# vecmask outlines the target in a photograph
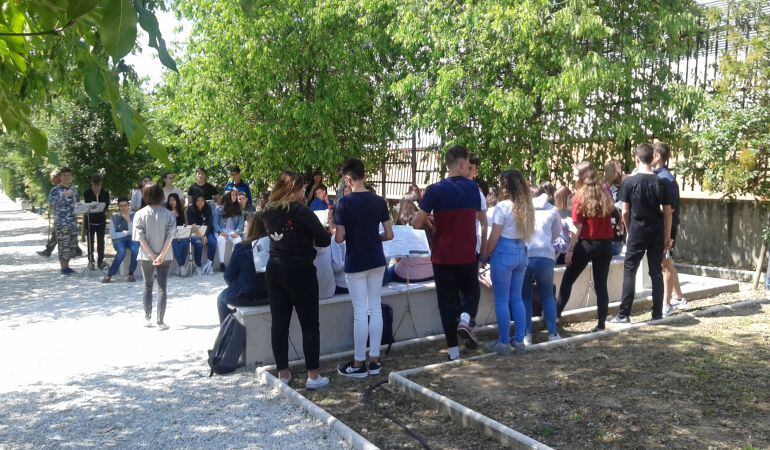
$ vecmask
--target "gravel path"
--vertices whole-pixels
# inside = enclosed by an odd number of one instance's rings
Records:
[[[348,447],[339,436],[283,398],[259,385],[251,371],[209,378],[205,350],[211,347],[218,329],[215,298],[224,285],[220,274],[204,278],[170,278],[166,321],[172,328],[166,332],[144,328],[140,295],[141,283],[128,283],[117,277],[108,285],[101,284],[101,273],[85,275],[85,258],[75,259],[72,265],[80,274],[65,279],[59,275],[56,253],[49,261],[34,254],[45,245],[47,223],[35,214],[22,211],[0,193],[0,338],[3,360],[0,371],[0,448],[82,447],[221,448],[334,448]]]

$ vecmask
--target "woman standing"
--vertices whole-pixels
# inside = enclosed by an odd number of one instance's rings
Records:
[[[288,367],[288,346],[289,328],[292,312],[296,310],[303,334],[303,349],[308,375],[306,389],[317,389],[329,384],[329,379],[318,374],[320,348],[318,284],[314,265],[315,253],[313,246],[325,247],[330,245],[330,236],[315,214],[304,205],[304,177],[300,174],[288,171],[281,174],[270,196],[262,217],[270,242],[270,253],[266,273],[266,283],[272,318],[271,334],[273,354],[281,381],[288,383],[292,377]]]
[[[244,229],[244,219],[238,199],[238,191],[233,190],[227,193],[220,211],[214,223],[214,231],[216,235],[217,249],[220,266],[220,271],[225,272],[225,257],[226,245],[229,240],[234,245],[242,241],[241,237]]]
[[[172,252],[179,268],[178,273],[180,277],[187,273],[186,266],[190,245],[190,238],[181,238],[175,237],[172,242]],[[173,215],[177,227],[187,225],[187,220],[181,200],[177,193],[170,193],[167,198],[166,207]]]
[[[157,271],[158,291],[157,314],[157,324],[160,330],[165,330],[169,328],[164,321],[167,297],[166,287],[171,262],[170,257],[173,236],[176,229],[176,222],[171,212],[163,206],[164,194],[163,189],[158,185],[152,185],[145,188],[143,196],[147,205],[135,214],[133,226],[133,240],[138,241],[140,245],[138,258],[144,279],[143,300],[147,326],[151,328],[152,300],[152,292],[155,272]]]
[[[594,286],[597,297],[597,306],[598,324],[592,331],[604,330],[607,315],[609,299],[607,287],[607,281],[612,255],[613,226],[611,220],[614,207],[610,194],[599,179],[595,168],[589,164],[579,171],[580,188],[576,191],[573,203],[572,220],[576,229],[571,237],[565,260],[567,267],[559,290],[558,315],[560,316],[570,298],[572,286],[589,262],[592,263]]]
[[[482,257],[485,261],[491,254],[490,268],[499,336],[498,340],[490,343],[487,347],[487,351],[494,351],[502,355],[509,354],[513,343],[518,353],[524,350],[525,323],[526,315],[522,297],[522,287],[528,261],[526,243],[532,237],[535,220],[534,209],[528,184],[517,170],[512,169],[502,173],[500,177],[502,200],[496,206],[493,218],[491,234]],[[510,326],[511,316],[514,320],[515,338],[512,344],[510,337]]]
[[[195,263],[198,269],[198,275],[210,274],[211,267],[216,251],[216,235],[214,234],[213,217],[211,209],[203,196],[199,195],[193,199],[193,204],[188,207],[187,214],[187,223],[192,226],[192,234],[191,241],[193,248]],[[202,265],[202,248],[205,243],[207,246],[207,256],[208,260],[205,265]],[[206,227],[205,235],[198,229],[202,226]]]

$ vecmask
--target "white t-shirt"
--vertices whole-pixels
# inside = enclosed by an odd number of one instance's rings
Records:
[[[505,200],[500,202],[496,205],[493,217],[493,224],[502,226],[501,236],[510,239],[521,239],[519,235],[517,225],[513,213],[513,204],[511,200]]]
[[[333,296],[336,289],[336,285],[333,268],[332,267],[332,256],[330,246],[325,247],[314,247],[316,251],[316,256],[314,260],[314,264],[316,268],[319,292],[319,299],[325,299]]]
[[[336,284],[339,288],[347,288],[347,282],[344,269],[345,262],[346,246],[346,242],[337,243],[333,237],[330,247],[331,249],[331,262]]]
[[[183,205],[184,205],[186,197],[185,195],[179,188],[175,187],[169,191],[168,192],[164,186],[164,201],[168,202],[168,196],[172,193],[176,193]]]
[[[481,231],[482,231],[480,222],[477,216],[476,222],[477,240],[476,249],[476,253],[480,255],[481,237]],[[479,190],[479,194],[481,199],[481,207],[480,211],[486,212],[488,208],[487,207],[486,199],[481,190]],[[489,225],[489,220],[488,223]]]
[[[270,239],[268,235],[257,240],[252,242],[253,256],[254,263],[256,272],[265,272],[269,257],[269,253]]]

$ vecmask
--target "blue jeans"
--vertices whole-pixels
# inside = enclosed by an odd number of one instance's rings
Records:
[[[190,243],[190,238],[183,239],[172,239],[172,251],[175,259],[179,267],[183,267],[187,261],[189,253]]]
[[[505,238],[501,237],[498,242],[491,256],[490,270],[499,335],[499,342],[506,345],[510,343],[510,322],[513,317],[515,329],[515,342],[520,344],[523,340],[525,333],[525,321],[526,315],[522,297],[522,287],[528,260],[526,247],[523,241]]]
[[[555,263],[553,259],[542,257],[529,257],[522,293],[526,315],[526,334],[531,334],[531,323],[533,311],[533,284],[537,282],[537,291],[542,309],[545,322],[549,335],[557,334],[556,321],[556,304],[553,292],[553,280]]]
[[[108,277],[112,277],[118,273],[121,265],[126,255],[127,250],[131,250],[131,257],[128,273],[133,275],[137,267],[137,258],[140,245],[138,241],[133,241],[127,238],[117,240],[112,241],[114,247],[116,251],[116,255],[112,262],[111,266],[108,272]]]
[[[216,253],[217,247],[217,243],[216,236],[213,232],[209,233],[207,231],[206,239],[207,237],[207,256],[208,260],[213,262]],[[193,237],[191,238],[194,254],[194,258],[196,266],[201,267],[202,265],[202,245],[203,247],[202,239],[198,237]]]

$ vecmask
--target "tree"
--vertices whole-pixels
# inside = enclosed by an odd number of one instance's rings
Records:
[[[770,199],[770,16],[766,1],[750,0],[729,1],[722,9],[715,9],[710,16],[712,23],[718,24],[729,11],[730,17],[726,30],[718,30],[726,35],[725,46],[729,51],[721,58],[718,77],[703,107],[692,124],[685,129],[695,146],[686,169],[702,178],[703,187],[709,190],[722,193],[729,198],[750,194],[765,200]]]
[[[85,91],[94,101],[105,101],[110,105],[112,119],[120,132],[125,133],[132,150],[145,141],[150,154],[161,161],[167,161],[166,151],[151,134],[140,116],[120,95],[118,76],[127,69],[121,59],[133,50],[136,42],[138,24],[148,33],[151,47],[157,49],[161,63],[176,71],[176,65],[167,50],[153,10],[164,7],[163,0],[0,0],[0,133],[12,132],[23,136],[39,158],[48,152],[47,136],[33,123],[34,112],[43,108],[54,97],[60,95],[72,97]]]
[[[272,181],[280,170],[288,168],[303,170],[313,168],[333,175],[343,158],[363,155],[372,165],[381,160],[398,118],[398,105],[387,92],[396,55],[386,31],[389,5],[376,1],[258,1],[222,2],[192,0],[178,3],[178,12],[194,23],[180,75],[170,74],[155,107],[159,133],[171,146],[178,162],[189,170],[198,165],[223,167],[231,163],[239,164],[247,176],[261,182]]]

